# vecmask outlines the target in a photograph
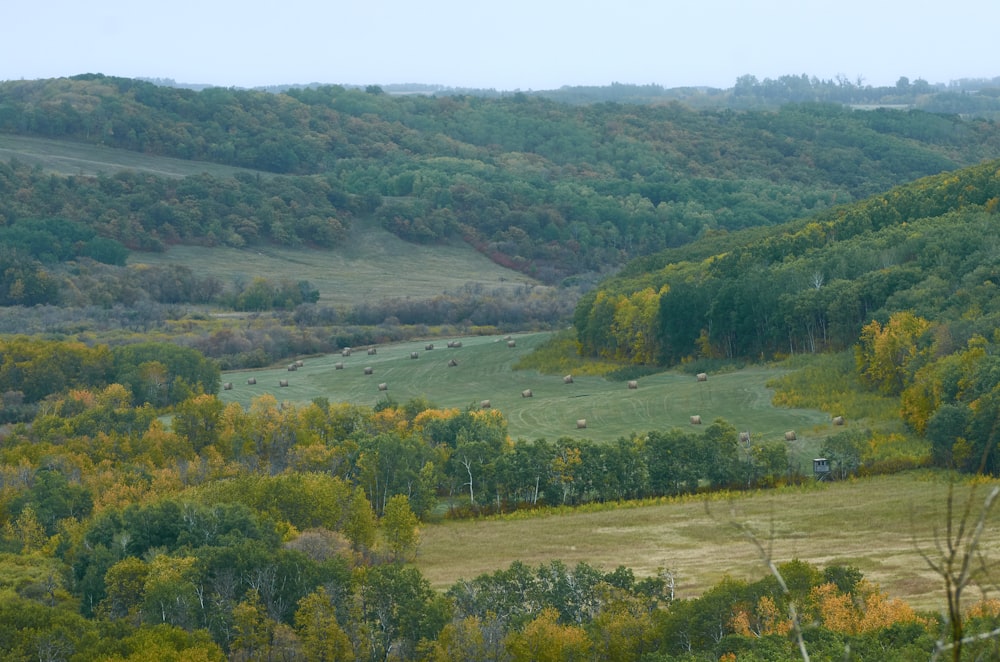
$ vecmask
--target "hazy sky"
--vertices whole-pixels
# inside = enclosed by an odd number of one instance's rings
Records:
[[[0,80],[45,78],[97,72],[117,76],[171,78],[179,82],[245,87],[308,82],[359,84],[423,83],[508,90],[553,89],[564,85],[657,84],[669,87],[696,85],[731,87],[738,76],[751,73],[760,79],[802,73],[828,80],[840,75],[874,85],[893,85],[901,75],[934,83],[969,77],[991,78],[1000,75],[997,37],[1000,24],[1000,1],[848,0],[513,0],[485,2],[474,0],[288,0],[267,3],[260,0],[47,0],[28,2],[9,0],[1,13],[5,29],[0,44]]]

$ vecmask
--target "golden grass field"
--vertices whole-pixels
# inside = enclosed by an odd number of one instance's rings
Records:
[[[769,573],[758,549],[738,528],[749,526],[779,564],[796,558],[822,567],[830,564],[854,565],[892,597],[902,598],[916,608],[936,611],[944,606],[943,584],[921,556],[921,552],[934,554],[936,540],[943,540],[949,479],[939,472],[919,472],[742,494],[695,496],[657,505],[611,508],[597,512],[569,511],[506,519],[454,521],[425,525],[421,531],[421,543],[415,564],[436,588],[444,589],[458,580],[508,567],[516,559],[533,566],[558,558],[570,566],[582,561],[609,571],[622,564],[633,569],[637,576],[650,576],[662,567],[676,574],[678,597],[695,597],[727,576],[756,581]],[[995,564],[1000,564],[1000,511],[994,510],[986,523],[982,548]],[[958,512],[971,487],[956,484],[955,501]],[[980,505],[994,482],[975,487],[976,503]],[[968,599],[974,602],[980,594],[970,590]]]

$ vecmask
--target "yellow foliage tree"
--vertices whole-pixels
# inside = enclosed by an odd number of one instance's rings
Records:
[[[912,380],[911,366],[916,359],[928,356],[932,349],[932,343],[925,340],[925,334],[932,327],[930,322],[905,311],[893,314],[884,327],[876,320],[863,327],[859,342],[855,349],[855,355],[859,376],[869,386],[887,395],[898,395]]]
[[[566,662],[580,660],[589,660],[592,645],[585,631],[580,627],[558,624],[558,612],[551,608],[546,608],[520,632],[511,633],[506,639],[506,647],[514,662]]]

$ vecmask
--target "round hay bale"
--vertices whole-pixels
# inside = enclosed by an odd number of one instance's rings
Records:
[[[429,343],[425,345],[425,350],[428,351],[432,350],[434,349],[434,345],[431,343]]]
[[[563,377],[563,380],[564,384],[571,384],[574,382],[573,377],[572,375],[567,375]]]
[[[504,338],[505,341],[510,341],[512,338],[512,336],[510,335],[506,335]]]
[[[448,366],[450,367],[454,367],[458,366],[458,362],[454,359],[450,359],[448,362]]]
[[[373,373],[373,368],[369,366],[364,368],[363,371],[365,375],[372,375]]]
[[[491,408],[491,404],[490,400],[482,400],[480,404],[481,409],[487,409]]]
[[[290,364],[287,366],[287,370],[290,371],[295,371],[297,370],[297,366],[294,364]]]
[[[233,383],[231,382],[227,382],[223,384],[223,389],[226,390],[232,390],[233,388]]]
[[[279,387],[288,387],[290,382],[286,379],[281,379],[283,380],[279,380]]]
[[[692,415],[690,418],[690,424],[695,425],[701,425],[702,421],[700,415]]]
[[[294,364],[295,364],[296,367],[303,367],[304,365],[304,361],[302,360],[296,360]]]
[[[516,342],[513,340],[508,340],[507,343],[507,347],[512,348],[516,347]]]
[[[387,391],[388,388],[387,383],[379,383],[378,386],[378,390],[381,391]]]
[[[367,350],[367,354],[370,355],[375,355],[378,353],[377,352],[376,348],[372,347]]]
[[[335,370],[340,370],[344,369],[344,363],[340,362],[336,363],[335,364]]]
[[[351,348],[347,347],[342,349],[341,354],[344,357],[349,357],[351,354]]]
[[[708,377],[707,373],[701,372],[703,373],[697,373],[696,378],[698,382],[706,382]]]
[[[247,379],[247,384],[250,385],[254,385],[258,382],[257,381],[255,377],[251,377]]]
[[[627,388],[629,389],[633,389],[633,390],[638,388],[638,382],[635,380],[631,380],[627,382]]]
[[[454,341],[447,341],[446,346],[448,348],[453,348],[454,346]]]
[[[838,426],[842,426],[845,424],[844,417],[842,416],[836,416],[832,419],[833,425]]]
[[[578,419],[576,422],[576,428],[579,429],[583,429],[587,428],[587,423],[586,419]]]
[[[785,441],[796,441],[797,437],[795,431],[786,431],[784,434]]]
[[[419,354],[416,352],[411,352],[410,357],[410,359],[417,359],[419,358]]]
[[[524,398],[528,398],[533,397],[533,393],[531,389],[526,389],[521,392],[521,397]]]
[[[451,347],[456,348],[461,348],[462,346],[462,341],[460,341],[456,340],[451,343]]]

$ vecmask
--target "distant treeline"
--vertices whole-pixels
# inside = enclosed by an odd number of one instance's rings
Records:
[[[1000,156],[1000,133],[992,122],[917,111],[853,111],[840,105],[805,103],[767,110],[696,110],[681,104],[576,106],[521,94],[500,97],[396,95],[334,87],[291,89],[282,94],[213,88],[197,92],[96,75],[49,81],[16,81],[0,84],[0,131],[82,141],[153,154],[215,162],[297,177],[216,179],[206,175],[175,180],[128,174],[92,179],[53,177],[9,166],[0,177],[0,217],[8,220],[59,216],[92,224],[100,234],[135,249],[156,250],[174,241],[241,246],[257,243],[336,245],[353,215],[373,212],[386,228],[411,241],[431,242],[459,236],[495,260],[552,282],[574,273],[600,270],[716,232],[782,223],[922,177]]]

